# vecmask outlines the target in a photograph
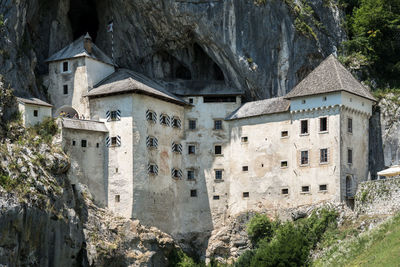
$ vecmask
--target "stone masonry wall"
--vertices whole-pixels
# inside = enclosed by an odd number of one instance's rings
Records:
[[[400,210],[400,178],[394,178],[392,179],[376,180],[360,183],[356,194],[355,201],[355,211],[358,213],[362,213],[370,215],[383,214],[392,214]]]

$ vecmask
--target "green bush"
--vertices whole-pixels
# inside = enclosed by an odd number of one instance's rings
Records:
[[[256,214],[250,221],[248,225],[247,230],[249,237],[251,241],[254,246],[257,246],[258,242],[263,239],[267,239],[269,242],[273,236],[274,231],[276,227],[277,223],[272,223],[266,215]]]
[[[244,252],[235,263],[234,266],[237,267],[246,267],[250,266],[253,256],[254,258],[255,250],[248,250]]]
[[[57,125],[55,121],[55,119],[48,117],[50,118],[46,118],[42,123],[34,125],[33,128],[33,134],[35,134],[41,137],[45,142],[50,143],[53,138],[58,132],[59,130]]]

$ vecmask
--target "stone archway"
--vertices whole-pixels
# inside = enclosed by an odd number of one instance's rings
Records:
[[[61,106],[55,113],[55,117],[62,117],[75,118],[73,117],[79,118],[79,114],[78,113],[75,109],[70,106]]]

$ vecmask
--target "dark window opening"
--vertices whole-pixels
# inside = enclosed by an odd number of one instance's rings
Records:
[[[38,117],[38,110],[34,110],[33,112],[33,116],[36,117]]]
[[[116,121],[118,119],[117,115],[117,111],[111,111],[110,114],[110,118],[112,121]]]
[[[353,119],[349,118],[348,119],[347,129],[348,133],[352,133],[353,131],[352,132],[353,126],[352,120]]]
[[[192,77],[191,73],[189,69],[183,66],[179,66],[176,70],[175,75],[176,78],[186,80],[191,80],[192,78]]]
[[[222,146],[220,145],[216,145],[214,151],[216,156],[217,155],[221,155],[222,153]]]
[[[222,178],[223,173],[222,170],[215,170],[215,179],[217,180],[221,180]]]
[[[248,141],[248,137],[246,136],[242,137],[241,138],[241,142],[243,143],[247,143]]]
[[[310,190],[309,186],[302,186],[302,189],[301,189],[303,193],[309,192]]]
[[[213,200],[219,200],[220,198],[220,196],[218,195],[214,195],[213,198]]]
[[[328,130],[328,124],[327,119],[325,116],[324,118],[320,118],[320,132],[324,132]]]
[[[76,141],[73,140],[72,142],[72,146],[75,146],[76,145]]]
[[[309,163],[308,156],[308,151],[301,151],[301,165],[307,165]]]
[[[327,163],[328,161],[328,149],[320,149],[320,163]]]
[[[242,171],[248,171],[248,166],[242,166]]]
[[[308,120],[302,120],[301,123],[301,134],[307,134],[308,132]]]
[[[189,145],[188,148],[188,154],[195,154],[196,153],[196,149],[195,145]]]
[[[187,178],[188,180],[192,180],[195,179],[195,174],[194,170],[188,170],[187,173]]]
[[[69,68],[68,69],[69,65],[68,62],[63,62],[63,72],[68,72]]]
[[[288,167],[288,162],[286,161],[281,161],[281,168],[285,168]]]
[[[222,120],[214,120],[214,130],[222,130]]]
[[[96,1],[92,0],[70,0],[70,9],[68,15],[70,21],[74,39],[76,39],[83,35],[84,35],[88,32],[94,41],[96,40],[99,24],[97,13]]]
[[[111,144],[112,146],[116,146],[117,144],[117,137],[111,137]]]
[[[281,137],[288,137],[288,131],[282,131],[281,133]]]
[[[288,188],[284,188],[283,190],[282,188],[282,194],[285,195],[289,194],[289,189]]]
[[[192,104],[194,103],[193,98],[189,98],[189,103]]]
[[[115,202],[118,203],[120,202],[120,195],[115,195]]]
[[[224,79],[224,75],[222,71],[218,65],[215,62],[213,66],[214,70],[214,76],[215,80],[218,80],[223,81]]]
[[[81,147],[87,147],[87,140],[81,140]]]
[[[197,197],[197,190],[190,190],[190,196],[193,197]]]
[[[209,96],[207,97],[203,97],[203,102],[206,103],[213,103],[228,102],[235,103],[236,101],[236,96]]]
[[[96,143],[96,148],[99,148],[99,143]]]
[[[68,94],[68,85],[63,85],[63,94],[66,95]]]
[[[350,149],[348,149],[348,158],[347,156],[348,161],[347,159],[348,164],[352,164],[353,162],[352,150]]]
[[[249,192],[243,192],[243,198],[249,198]]]
[[[196,120],[189,120],[189,129],[191,130],[195,130],[196,128]]]
[[[325,184],[321,185],[319,185],[319,190],[322,191],[327,191],[327,185]]]

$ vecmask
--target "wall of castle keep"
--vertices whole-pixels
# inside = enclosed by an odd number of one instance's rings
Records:
[[[68,176],[72,184],[79,183],[77,182],[87,185],[96,203],[102,206],[107,206],[107,187],[108,185],[106,171],[107,153],[104,141],[105,139],[106,133],[102,132],[82,130],[62,128],[62,146],[64,151],[68,155],[71,161],[71,167],[68,172]],[[86,147],[81,146],[84,139],[86,142]]]
[[[107,167],[108,186],[107,190],[108,198],[107,200],[109,208],[116,213],[129,218],[132,216],[133,198],[133,168],[134,160],[133,143],[134,141],[132,117],[137,116],[133,111],[132,97],[126,94],[124,95],[118,95],[100,98],[90,99],[90,105],[91,117],[97,120],[104,122],[109,131],[108,138],[119,137],[121,141],[121,146],[117,145],[111,145],[107,147],[108,159],[106,163]],[[107,121],[106,112],[121,110],[121,120],[113,121]]]
[[[338,199],[339,177],[339,152],[336,148],[339,143],[339,118],[338,109],[327,109],[308,113],[302,113],[290,114],[289,112],[274,114],[236,120],[231,122],[231,163],[229,212],[235,214],[248,210],[271,210],[294,207],[327,200]],[[328,131],[323,133],[319,132],[319,120],[322,116],[328,118]],[[304,119],[308,119],[309,133],[305,135],[300,135],[300,121]],[[328,149],[328,163],[320,163],[320,151],[323,147]],[[303,149],[309,152],[309,163],[303,166],[300,161],[300,156]],[[302,186],[309,186],[309,192],[302,192]],[[282,136],[282,131],[287,131],[289,136]],[[320,190],[320,185],[326,185],[326,190]],[[247,137],[247,142],[243,141],[242,137]],[[248,191],[249,197],[243,196]],[[243,170],[246,165],[249,171]],[[287,161],[287,166],[281,164]],[[282,191],[287,189],[287,193]]]

